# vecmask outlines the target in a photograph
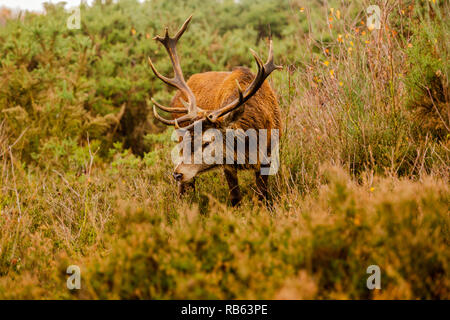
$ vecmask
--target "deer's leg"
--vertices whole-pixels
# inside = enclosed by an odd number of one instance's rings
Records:
[[[229,188],[230,192],[230,199],[232,206],[234,206],[238,205],[242,198],[240,191],[240,189],[238,183],[237,170],[235,167],[231,166],[225,166],[224,169],[225,176],[228,183]]]
[[[257,188],[257,193],[260,200],[268,200],[268,175],[262,175],[260,170],[256,170],[258,171],[255,171],[256,184]]]
[[[183,196],[187,191],[187,190],[192,189],[194,192],[195,190],[195,179],[191,180],[193,181],[187,183],[183,183],[179,182],[178,185],[178,191],[179,197]]]

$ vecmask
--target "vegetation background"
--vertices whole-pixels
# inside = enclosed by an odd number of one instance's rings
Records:
[[[46,5],[44,14],[29,13],[14,18],[6,8],[1,11],[0,46],[0,299],[136,299],[223,299],[450,299],[449,137],[449,1],[399,1],[205,0],[96,1],[92,6],[81,6],[81,30],[69,30],[66,25],[69,14],[62,4]],[[273,73],[269,80],[277,93],[285,124],[279,173],[271,179],[272,207],[257,202],[250,173],[240,173],[245,199],[238,209],[227,204],[228,191],[220,172],[211,172],[200,177],[195,191],[178,201],[175,182],[171,178],[171,130],[161,126],[153,119],[146,101],[153,96],[166,104],[174,93],[153,75],[146,61],[150,55],[162,73],[170,73],[171,67],[166,52],[151,39],[167,25],[173,33],[192,12],[195,16],[181,43],[180,53],[185,76],[212,70],[227,70],[240,65],[254,67],[249,47],[266,54],[269,34],[274,40],[276,63],[284,65],[284,71]],[[82,290],[69,291],[66,286],[68,265],[81,267]],[[366,268],[374,264],[381,267],[381,290],[368,290]],[[381,8],[381,30],[366,25],[367,7],[375,4]]]

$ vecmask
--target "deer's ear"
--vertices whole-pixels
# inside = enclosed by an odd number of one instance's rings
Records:
[[[224,126],[228,126],[232,123],[235,122],[240,119],[243,114],[245,109],[243,104],[241,106],[229,113],[224,116],[222,122]]]

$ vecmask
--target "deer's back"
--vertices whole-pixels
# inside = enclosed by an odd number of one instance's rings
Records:
[[[237,86],[236,81],[237,80],[244,92],[255,76],[248,68],[242,67],[237,67],[231,72],[208,72],[191,75],[187,83],[195,95],[198,107],[207,110],[217,109],[225,105],[238,98]],[[257,129],[278,129],[280,134],[282,130],[280,110],[274,92],[266,80],[259,90],[245,103],[244,112],[234,126],[246,130],[250,128]],[[178,91],[172,100],[171,107],[184,108],[179,98],[183,95]],[[173,114],[174,118],[180,116],[179,114]]]

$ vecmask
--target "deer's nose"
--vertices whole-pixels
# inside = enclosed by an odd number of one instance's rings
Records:
[[[182,173],[175,173],[174,171],[173,176],[176,181],[180,181],[182,179],[183,175]]]

